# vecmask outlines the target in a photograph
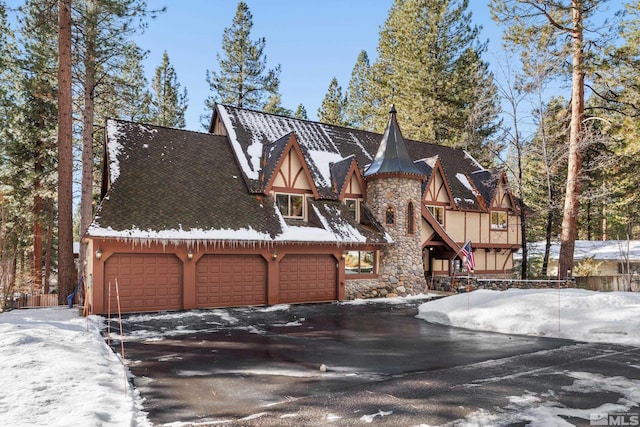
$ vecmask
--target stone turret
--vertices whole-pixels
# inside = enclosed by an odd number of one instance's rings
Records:
[[[375,158],[371,165],[363,172],[367,183],[367,203],[380,223],[384,226],[394,243],[386,247],[381,254],[378,267],[380,287],[386,290],[383,294],[390,296],[394,294],[402,296],[422,292],[426,287],[422,257],[421,232],[421,184],[426,177],[414,164],[409,155],[397,121],[395,109],[392,105],[388,123]]]

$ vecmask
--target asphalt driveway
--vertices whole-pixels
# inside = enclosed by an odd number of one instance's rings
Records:
[[[362,425],[369,424],[399,426],[455,424],[462,421],[488,425],[523,425],[537,415],[526,415],[537,408],[576,425],[589,425],[589,414],[625,398],[624,392],[613,387],[597,388],[598,379],[619,377],[632,381],[640,380],[640,370],[634,367],[640,355],[640,349],[613,345],[578,343],[566,340],[476,332],[430,324],[415,317],[420,300],[401,303],[323,304],[227,309],[127,316],[124,323],[125,351],[135,386],[145,400],[144,407],[154,425],[182,422],[195,425]],[[119,351],[119,344],[113,340],[114,350]]]

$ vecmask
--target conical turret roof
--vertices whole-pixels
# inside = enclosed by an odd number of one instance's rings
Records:
[[[395,107],[392,105],[389,113],[390,117],[374,160],[364,172],[365,177],[383,173],[396,173],[418,175],[424,177],[424,175],[413,162],[409,155],[397,121]]]

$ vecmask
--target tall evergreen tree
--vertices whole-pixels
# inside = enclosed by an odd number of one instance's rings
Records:
[[[11,145],[14,141],[16,128],[15,124],[17,100],[14,81],[15,77],[21,74],[16,65],[17,52],[13,32],[8,23],[6,11],[4,3],[0,1],[0,291],[3,297],[0,301],[0,310],[8,308],[12,299],[15,283],[15,270],[18,248],[22,240],[23,222],[19,210],[20,203],[16,198],[10,181],[16,171],[11,167],[12,161],[9,150]]]
[[[371,91],[371,67],[368,55],[366,51],[362,50],[359,54],[355,64],[353,68],[346,95],[345,120],[351,126],[358,129],[373,131],[374,106]]]
[[[270,95],[277,95],[279,86],[280,64],[272,69],[267,69],[267,58],[264,52],[266,42],[265,38],[260,38],[254,41],[250,39],[253,25],[252,16],[247,5],[244,1],[239,1],[231,26],[224,29],[222,40],[222,49],[224,54],[217,53],[217,58],[219,65],[219,71],[207,71],[206,79],[213,94],[206,99],[205,104],[207,111],[203,117],[203,126],[208,127],[208,119],[216,102],[233,105],[239,107],[259,110],[263,108]]]
[[[66,296],[72,292],[73,286],[74,270],[72,208],[72,174],[73,170],[72,135],[72,54],[71,46],[72,36],[71,0],[59,0],[58,17],[58,131],[58,238],[58,277],[59,303],[64,304]]]
[[[109,76],[113,82],[105,88],[103,99],[110,102],[101,102],[98,111],[98,115],[101,119],[111,117],[137,122],[150,122],[152,98],[144,72],[143,61],[147,55],[134,43],[130,43],[125,47],[121,73]],[[101,123],[102,119],[96,122]]]
[[[128,38],[144,30],[147,25],[146,19],[155,16],[159,11],[149,9],[145,0],[77,0],[74,7],[75,15],[76,42],[74,51],[77,55],[75,73],[78,77],[82,101],[82,166],[80,211],[80,235],[85,232],[93,216],[94,156],[95,135],[94,130],[96,102],[102,85],[112,82],[109,76],[120,73],[120,66],[123,62],[123,56],[130,43]],[[85,260],[85,244],[80,245],[80,259]]]
[[[56,76],[57,48],[55,43],[57,30],[55,23],[56,11],[37,1],[28,1],[21,7],[20,28],[22,51],[13,60],[19,68],[10,85],[16,89],[15,95],[10,137],[6,144],[7,163],[3,169],[2,182],[11,186],[13,198],[23,209],[20,214],[30,229],[25,242],[28,246],[28,257],[30,261],[30,275],[33,293],[43,291],[44,244],[44,230],[48,218],[53,218],[49,202],[55,192],[55,180],[56,166],[55,159],[57,112],[56,98],[57,84]]]
[[[345,118],[346,99],[342,93],[342,89],[338,82],[337,78],[333,77],[329,86],[328,91],[323,100],[321,106],[318,110],[318,120],[321,122],[334,125],[343,126],[347,125]]]
[[[585,50],[585,34],[589,34],[589,30],[594,30],[591,34],[598,34],[588,19],[598,14],[598,7],[607,0],[570,0],[559,2],[544,0],[492,0],[490,4],[495,19],[508,26],[505,35],[505,41],[515,45],[525,44],[529,46],[531,40],[538,40],[537,49],[545,52],[554,51],[556,55],[567,59],[570,64],[571,86],[571,120],[568,147],[569,152],[558,273],[561,280],[569,276],[573,268],[574,251],[578,228],[579,207],[583,160],[583,150],[585,139],[584,114],[585,98],[585,75],[589,65]]]
[[[491,75],[480,56],[486,49],[486,43],[479,42],[479,28],[472,24],[467,0],[395,0],[380,33],[378,48],[378,57],[372,68],[373,78],[373,92],[377,105],[384,106],[392,103],[396,105],[404,134],[410,138],[452,146],[475,146],[468,139],[472,137],[482,139],[495,130],[490,124],[497,119],[497,109],[492,107],[493,114],[488,117],[479,115],[480,105],[485,111],[487,105],[497,105],[497,92]],[[378,107],[376,113],[376,129],[381,132],[386,122],[386,108]]]
[[[605,217],[607,233],[613,238],[640,238],[640,224],[637,213],[637,208],[640,204],[640,194],[637,190],[640,186],[640,174],[638,174],[638,158],[640,158],[640,97],[640,27],[640,0],[628,2],[618,37],[618,41],[608,57],[604,67],[598,67],[598,73],[602,78],[595,89],[597,94],[595,98],[609,101],[604,111],[600,110],[609,126],[609,132],[614,142],[613,152],[616,160],[615,165],[606,170],[606,182],[615,184],[611,185],[606,200],[607,204]]]
[[[170,64],[168,53],[165,51],[163,55],[161,65],[156,68],[155,74],[152,84],[152,96],[151,101],[152,109],[150,118],[150,122],[154,124],[168,127],[185,128],[185,114],[187,107],[187,91],[185,87],[181,92],[180,87],[174,67]]]

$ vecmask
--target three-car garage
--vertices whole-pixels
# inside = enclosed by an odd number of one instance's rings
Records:
[[[279,257],[266,254],[223,254],[207,253],[194,258],[187,258],[175,253],[116,253],[111,254],[104,262],[103,295],[104,306],[102,312],[116,312],[119,294],[121,312],[139,312],[179,310],[193,308],[207,308],[332,301],[339,300],[339,262],[335,254],[284,254]]]

